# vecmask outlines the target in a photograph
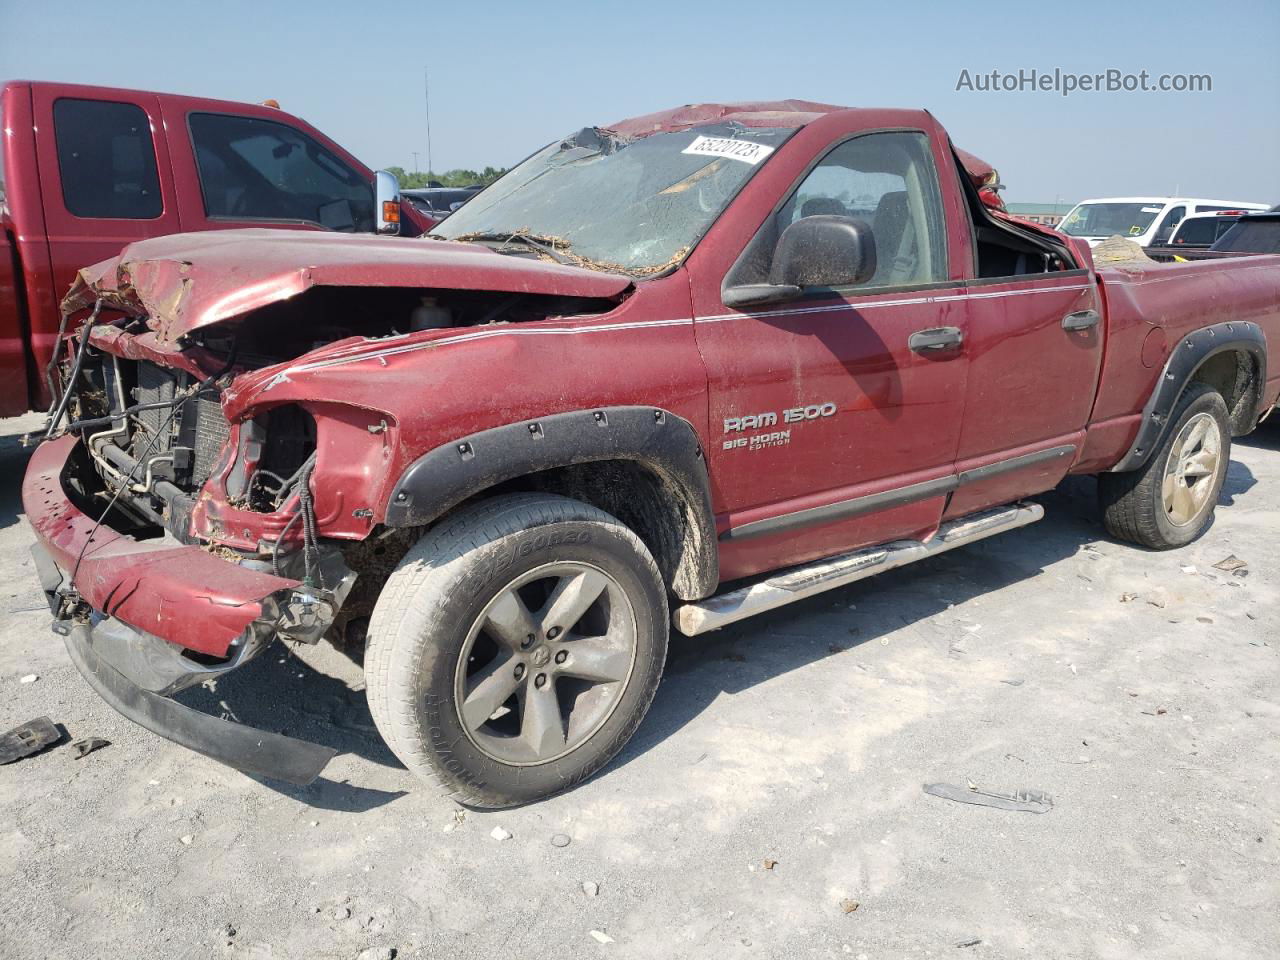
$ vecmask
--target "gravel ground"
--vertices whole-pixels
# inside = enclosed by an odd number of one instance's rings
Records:
[[[295,652],[281,647],[185,702],[215,713],[328,743],[343,751],[318,783],[304,790],[256,781],[154,737],[111,712],[70,666],[37,589],[17,489],[24,461],[16,436],[36,422],[0,421],[0,730],[46,713],[73,737],[104,736],[112,745],[76,761],[66,743],[0,769],[0,955],[9,958],[701,957],[1214,958],[1280,958],[1280,689],[1275,628],[1280,571],[1273,540],[1280,529],[1280,427],[1238,443],[1215,526],[1198,542],[1178,553],[1152,554],[1108,541],[1094,518],[1092,483],[1074,481],[1044,498],[1042,523],[811,600],[700,640],[674,639],[665,682],[637,738],[604,774],[565,796],[510,812],[467,813],[421,789],[382,745],[370,723],[357,660],[327,646]],[[938,781],[996,789],[1039,788],[1055,798],[1048,814],[1007,812],[925,796],[921,784]],[[1247,578],[1213,568],[1231,553],[1249,562]]]

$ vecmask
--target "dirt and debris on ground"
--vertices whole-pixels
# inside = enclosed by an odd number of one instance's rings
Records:
[[[16,440],[32,420],[0,428],[0,731],[44,714],[65,728],[69,740],[0,769],[0,956],[136,960],[137,956],[349,960],[364,957],[842,958],[880,960],[914,957],[1264,960],[1280,956],[1280,669],[1276,631],[1280,578],[1280,428],[1237,442],[1216,525],[1187,550],[1155,554],[1108,541],[1093,516],[1091,481],[1073,481],[1044,498],[1045,521],[694,640],[674,639],[663,688],[635,740],[606,772],[561,798],[499,813],[462,812],[409,777],[373,733],[357,663],[331,648],[273,649],[244,671],[181,696],[197,708],[330,744],[343,752],[313,787],[261,783],[152,736],[106,708],[69,663],[37,587],[16,488],[24,459]],[[1051,814],[1033,816],[931,798],[920,785],[937,782],[1000,790],[1034,786],[1055,798]],[[69,742],[94,735],[112,745],[76,761]],[[1214,567],[1231,555],[1249,562],[1247,578]]]

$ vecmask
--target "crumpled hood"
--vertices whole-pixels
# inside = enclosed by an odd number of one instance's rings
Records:
[[[89,307],[98,299],[129,314],[147,315],[159,341],[174,342],[196,330],[233,319],[271,303],[291,298],[314,286],[431,288],[539,294],[608,299],[618,298],[633,285],[627,277],[498,253],[480,245],[424,239],[344,234],[302,230],[246,229],[171,235],[132,243],[117,256],[81,270],[61,306],[65,314]]]

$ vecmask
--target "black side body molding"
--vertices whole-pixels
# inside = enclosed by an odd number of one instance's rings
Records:
[[[1259,325],[1246,321],[1232,321],[1216,324],[1197,330],[1185,337],[1170,354],[1156,387],[1143,410],[1143,419],[1135,440],[1123,458],[1107,472],[1124,472],[1140,468],[1158,448],[1169,425],[1168,418],[1178,398],[1198,370],[1212,357],[1228,351],[1243,352],[1252,357],[1255,364],[1258,389],[1255,409],[1248,412],[1245,434],[1255,425],[1265,390],[1267,370],[1267,351],[1265,335]]]
[[[1065,444],[1050,448],[988,464],[961,472],[958,476],[959,486],[979,482],[988,478],[1032,466],[1040,463],[1065,457],[1074,457],[1077,451],[1076,444]]]
[[[878,493],[786,514],[769,517],[731,528],[720,535],[720,539],[737,541],[799,529],[817,524],[833,522],[893,508],[951,493],[967,485],[1050,460],[1075,455],[1076,445],[1067,444],[1011,458],[962,472]]]
[[[410,464],[392,490],[385,512],[386,526],[409,527],[430,524],[455,505],[499,483],[546,470],[608,460],[633,461],[653,471],[680,499],[684,536],[671,587],[683,600],[707,596],[718,586],[718,553],[709,477],[700,442],[691,423],[667,411],[653,407],[619,406],[561,413],[488,429],[437,447]]]
[[[951,475],[907,486],[791,513],[769,517],[730,528],[721,535],[721,539],[738,541],[802,528],[818,524],[833,522],[905,505],[952,492],[958,487],[958,476]]]

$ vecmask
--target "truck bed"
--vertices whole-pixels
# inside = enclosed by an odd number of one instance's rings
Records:
[[[1172,351],[1188,334],[1227,319],[1255,324],[1264,332],[1269,348],[1280,343],[1280,256],[1259,255],[1226,259],[1160,263],[1141,262],[1101,267],[1097,273],[1107,312],[1107,346],[1091,423],[1089,448],[1075,470],[1083,473],[1111,463],[1133,442],[1143,410]],[[1266,407],[1273,405],[1280,394],[1280,370],[1273,367],[1264,371]]]

